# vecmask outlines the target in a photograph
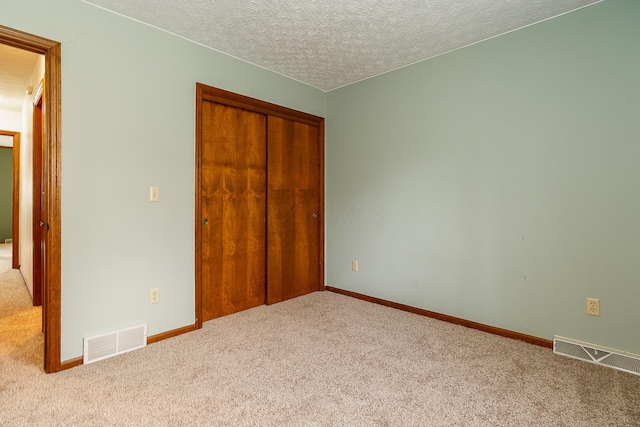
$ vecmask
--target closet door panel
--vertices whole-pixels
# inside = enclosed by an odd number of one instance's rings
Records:
[[[202,274],[202,315],[204,321],[265,304],[266,271],[266,119],[265,115],[211,102],[203,102],[202,109],[201,208],[202,216],[208,223],[202,226],[201,264]]]
[[[268,221],[267,234],[267,303],[270,304],[303,295],[320,289],[320,260],[319,256],[320,222],[320,182],[319,131],[318,127],[277,117],[269,116],[268,120],[267,157],[267,217]]]

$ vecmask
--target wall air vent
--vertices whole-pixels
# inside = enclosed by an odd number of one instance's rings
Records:
[[[640,375],[640,356],[633,354],[594,345],[554,335],[553,348],[554,353],[572,358],[581,360],[609,367],[637,375]]]
[[[147,346],[147,324],[139,325],[107,333],[84,338],[84,345],[83,364],[91,363]]]

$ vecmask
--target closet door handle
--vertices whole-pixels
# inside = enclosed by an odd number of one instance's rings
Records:
[[[208,219],[206,218],[202,218],[201,221],[202,225],[207,225],[208,223]]]
[[[318,218],[319,214],[314,212],[312,216],[314,217],[312,218]]]

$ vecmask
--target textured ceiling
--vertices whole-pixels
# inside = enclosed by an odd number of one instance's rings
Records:
[[[39,56],[38,54],[4,45],[0,44],[0,109],[14,111],[21,111],[26,92],[27,87]]]
[[[602,0],[248,0],[84,0],[90,3],[149,24],[326,91],[377,75],[565,13]]]

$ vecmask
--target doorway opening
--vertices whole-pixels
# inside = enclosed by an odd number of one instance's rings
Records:
[[[11,187],[11,215],[10,234],[12,243],[11,264],[12,269],[19,269],[19,244],[18,240],[19,236],[19,201],[20,147],[20,132],[0,129],[0,148],[6,147],[11,148],[12,166],[12,172],[11,183],[6,188]],[[0,236],[0,244],[7,238]],[[6,231],[4,234],[7,235]]]
[[[41,168],[42,176],[42,198],[40,218],[33,218],[34,223],[42,224],[42,300],[44,343],[44,370],[48,373],[57,372],[63,369],[61,360],[61,198],[61,57],[61,45],[57,42],[0,25],[0,44],[17,48],[44,55],[45,68],[44,77],[46,84],[46,92],[43,97],[42,162]]]

